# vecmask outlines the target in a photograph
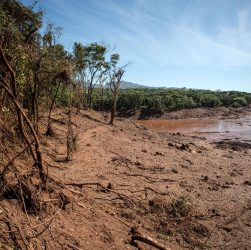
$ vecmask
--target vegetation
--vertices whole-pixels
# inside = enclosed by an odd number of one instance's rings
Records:
[[[85,45],[75,42],[71,53],[65,50],[64,46],[58,42],[62,29],[51,24],[48,25],[44,33],[39,32],[42,25],[43,11],[35,11],[36,2],[31,6],[26,6],[17,0],[2,0],[0,5],[0,125],[0,199],[14,196],[21,202],[25,212],[29,206],[35,214],[42,208],[41,190],[47,190],[48,180],[48,175],[44,161],[40,142],[43,132],[48,136],[53,136],[51,113],[57,104],[68,108],[67,154],[66,160],[71,160],[73,152],[76,146],[77,134],[73,132],[72,118],[73,106],[79,111],[81,107],[92,108],[93,104],[93,92],[96,85],[103,86],[104,82],[110,84],[113,97],[113,107],[111,111],[111,125],[114,118],[118,93],[120,82],[125,71],[125,67],[118,66],[119,60],[119,54],[114,54],[104,44],[93,43]],[[14,164],[14,160],[24,154],[28,154],[27,163],[29,156],[33,160],[33,164],[26,164],[23,172]],[[41,131],[41,118],[43,114],[48,114],[48,122],[46,131]],[[10,138],[12,143],[11,147],[15,146],[11,151],[7,151]],[[12,161],[10,155],[16,154]],[[36,179],[36,185],[31,184]]]
[[[111,52],[107,46],[95,42],[85,45],[78,42],[74,43],[71,54],[58,42],[62,29],[50,23],[44,33],[40,33],[39,30],[42,26],[42,19],[43,15],[42,11],[35,11],[33,6],[26,7],[20,1],[14,0],[0,2],[0,31],[1,35],[0,42],[2,50],[0,71],[1,77],[1,81],[11,84],[10,75],[2,62],[4,57],[14,72],[16,84],[13,94],[23,108],[28,110],[27,114],[38,134],[38,127],[39,113],[49,110],[47,135],[50,135],[51,125],[51,121],[50,117],[53,107],[57,105],[71,106],[92,108],[93,104],[93,91],[96,85],[109,84],[109,80],[112,81],[117,74],[121,67],[118,67],[119,55]],[[0,89],[1,117],[6,117],[7,110],[10,110],[10,104],[6,95],[6,91],[3,87]],[[125,72],[124,66],[122,71]]]
[[[191,211],[191,204],[188,200],[188,199],[182,196],[181,196],[176,199],[173,199],[170,205],[169,210],[172,215],[172,216],[177,217],[184,217],[188,216]]]
[[[9,1],[0,1],[0,26],[2,55],[0,68],[1,80],[13,85],[10,74],[2,62],[4,55],[15,75],[15,85],[13,94],[23,108],[27,110],[27,115],[34,127],[37,134],[38,132],[39,113],[48,110],[48,118],[47,135],[51,135],[51,113],[55,105],[66,106],[76,106],[79,112],[81,107],[92,108],[102,111],[111,111],[111,125],[116,111],[132,114],[139,110],[141,116],[160,115],[166,111],[204,107],[212,108],[222,106],[242,107],[251,104],[251,94],[233,91],[228,92],[203,90],[166,88],[146,89],[128,89],[119,91],[119,87],[126,68],[118,66],[119,60],[119,54],[111,52],[107,46],[95,42],[85,45],[79,42],[75,42],[72,49],[72,53],[68,52],[58,41],[62,29],[50,23],[44,33],[38,32],[42,25],[43,11],[34,11],[34,6],[27,7],[15,0]],[[2,86],[0,90],[0,99],[1,107],[0,114],[3,121],[9,117],[12,107],[8,100],[6,91]]]
[[[152,89],[149,88],[145,89],[129,89],[121,90],[117,105],[117,110],[122,113],[134,114],[138,110],[142,117],[153,115],[160,115],[166,111],[174,111],[182,109],[201,108],[201,107],[212,108],[223,106],[228,107],[239,107],[251,104],[251,94],[249,93],[234,91],[220,91],[200,90],[181,88],[182,89],[170,88],[156,88]],[[102,96],[100,96],[97,90],[94,102],[94,108],[97,110],[102,110],[109,111],[112,101],[112,96],[110,92],[107,88]]]

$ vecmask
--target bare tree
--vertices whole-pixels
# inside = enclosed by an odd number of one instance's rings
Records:
[[[51,113],[55,103],[56,98],[58,94],[59,89],[62,83],[68,84],[66,83],[69,81],[69,77],[66,71],[67,70],[63,70],[63,71],[56,75],[53,79],[53,81],[58,81],[55,93],[52,100],[49,111],[48,119],[48,123],[46,133],[47,136],[49,136],[53,134],[51,124]]]
[[[111,74],[110,75],[110,79],[109,86],[113,96],[112,101],[111,116],[109,124],[113,125],[114,121],[114,120],[116,109],[118,95],[121,82],[121,80],[125,72],[126,71],[122,68],[118,68],[120,69],[116,70]]]

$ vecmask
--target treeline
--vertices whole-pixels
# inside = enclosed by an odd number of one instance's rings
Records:
[[[27,153],[33,159],[33,167],[36,167],[37,171],[31,171],[35,176],[38,172],[39,177],[36,193],[40,196],[40,190],[46,188],[48,178],[43,157],[40,140],[44,136],[54,136],[51,114],[55,105],[64,106],[67,113],[66,121],[67,125],[66,142],[67,153],[66,160],[71,160],[75,142],[77,138],[73,128],[72,116],[73,112],[79,113],[82,107],[89,109],[93,107],[94,86],[108,85],[112,102],[110,106],[111,115],[110,124],[113,124],[116,108],[119,86],[126,69],[127,65],[119,66],[120,56],[109,49],[106,45],[94,42],[89,44],[75,42],[70,53],[58,42],[63,29],[49,23],[42,33],[43,19],[43,12],[36,8],[37,1],[31,6],[25,6],[20,0],[0,0],[0,177],[0,199],[4,197],[4,190],[19,190],[19,186],[9,188],[7,184],[16,183],[21,186],[20,180],[25,180],[25,185],[33,182],[29,171],[22,171],[29,176],[22,177],[16,168],[10,168],[13,164],[10,156],[13,152]],[[14,150],[8,152],[9,145]],[[26,185],[25,190],[29,191]],[[8,177],[12,178],[10,182]]]
[[[251,104],[251,93],[232,91],[221,91],[199,90],[182,88],[178,89],[174,88],[155,88],[151,89],[129,89],[121,90],[117,104],[117,108],[118,112],[134,114],[138,110],[142,116],[147,115],[160,115],[166,111],[174,111],[182,109],[201,108],[201,107],[212,108],[223,106],[228,107],[242,107]],[[110,92],[106,89],[102,95],[99,94],[100,90],[96,89],[95,92],[94,106],[96,110],[103,110],[108,111],[111,104],[111,99]]]
[[[118,98],[120,82],[128,65],[119,66],[120,55],[111,51],[108,46],[94,42],[89,44],[75,42],[70,52],[65,50],[64,46],[58,42],[63,29],[49,23],[44,32],[40,32],[43,22],[43,11],[35,11],[35,5],[26,7],[18,0],[1,0],[0,5],[0,108],[0,116],[2,121],[13,121],[13,127],[18,126],[13,119],[13,101],[11,102],[9,93],[14,97],[25,111],[37,133],[39,129],[39,114],[48,111],[48,131],[51,126],[51,114],[55,105],[70,107],[76,107],[78,111],[83,107],[104,111],[111,111],[111,122],[112,124],[116,109],[120,112],[131,112],[140,111],[141,115],[161,114],[166,111],[170,111],[189,108],[228,106],[238,107],[250,104],[250,94],[241,92],[229,91],[231,92],[184,89],[167,89],[163,88],[155,89],[132,89],[122,90]]]

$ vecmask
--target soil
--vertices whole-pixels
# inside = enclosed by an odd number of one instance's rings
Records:
[[[81,110],[79,114],[73,116],[73,130],[77,135],[76,150],[71,161],[66,161],[67,129],[67,111],[58,109],[53,112],[53,138],[41,134],[44,158],[50,177],[62,186],[57,190],[66,201],[62,207],[52,196],[46,197],[46,209],[36,215],[27,215],[22,211],[13,197],[0,201],[0,249],[12,249],[15,244],[23,249],[29,249],[8,227],[1,219],[4,215],[12,218],[16,225],[16,231],[23,233],[24,238],[37,249],[157,249],[140,241],[132,245],[132,231],[137,231],[170,249],[251,249],[251,173],[251,148],[245,144],[236,142],[214,142],[196,137],[152,131],[130,119],[116,118],[114,126],[108,125],[109,118],[107,114]],[[40,132],[46,130],[46,117],[41,120]],[[29,164],[28,160],[24,158],[15,162],[21,165]]]
[[[176,119],[195,118],[216,117],[220,119],[236,119],[241,117],[245,115],[250,112],[251,108],[251,106],[248,106],[244,107],[237,108],[229,107],[208,108],[207,108],[185,109],[177,111],[171,112],[165,112],[162,116],[162,118],[167,119]]]

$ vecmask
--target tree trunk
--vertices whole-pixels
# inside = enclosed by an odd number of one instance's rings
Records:
[[[112,125],[113,125],[114,121],[115,114],[116,110],[117,98],[117,93],[114,92],[113,101],[111,112],[111,116],[109,124]]]
[[[55,102],[60,86],[60,82],[59,82],[54,96],[50,107],[48,118],[48,123],[46,133],[47,137],[48,136],[52,135],[51,118],[51,113],[54,106]]]
[[[40,143],[37,135],[31,122],[25,113],[18,101],[8,88],[9,87],[5,86],[2,82],[0,82],[1,86],[5,89],[10,98],[13,102],[15,104],[18,116],[19,123],[20,121],[21,123],[20,127],[21,126],[23,129],[23,117],[27,124],[34,138],[35,144],[35,153],[36,151],[35,163],[39,170],[41,179],[43,184],[46,185],[47,176],[44,171],[43,164],[42,154],[40,150]],[[34,153],[32,149],[31,143],[28,144],[28,145],[33,155],[34,155]],[[21,117],[21,120],[19,120],[20,119]]]

